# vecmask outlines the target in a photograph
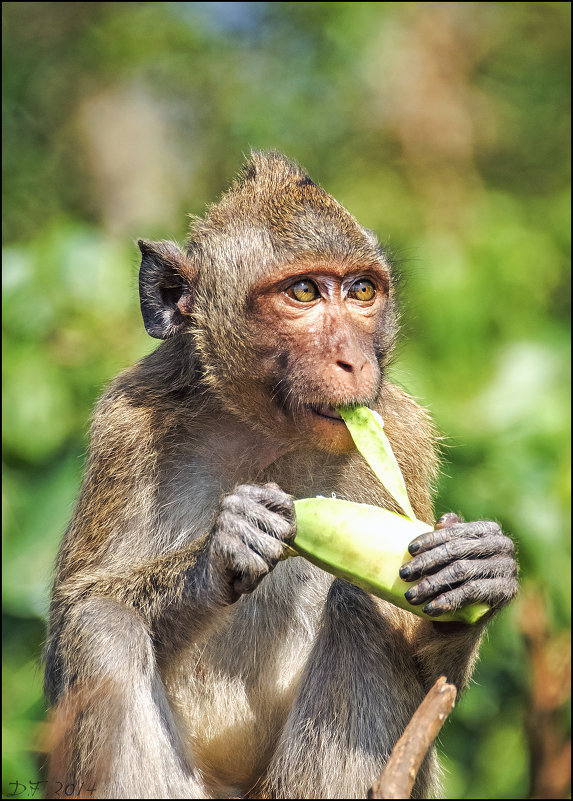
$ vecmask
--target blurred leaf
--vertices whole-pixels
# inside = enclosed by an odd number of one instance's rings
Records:
[[[33,479],[32,484],[16,471],[5,470],[4,478],[9,499],[9,517],[4,536],[3,563],[3,607],[13,615],[46,617],[51,580],[51,572],[55,559],[58,545],[71,515],[72,505],[79,486],[82,463],[80,455],[72,454],[48,471],[42,473]]]

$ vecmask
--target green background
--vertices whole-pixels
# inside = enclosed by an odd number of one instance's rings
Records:
[[[469,519],[496,518],[518,543],[522,588],[519,599],[492,624],[471,688],[460,701],[439,738],[448,798],[568,797],[569,789],[569,487],[570,3],[345,3],[25,3],[3,3],[4,216],[3,263],[4,557],[3,561],[4,691],[3,792],[29,798],[45,762],[46,725],[39,664],[51,567],[81,479],[91,407],[113,375],[156,346],[143,330],[137,301],[137,237],[185,239],[189,213],[198,214],[223,191],[250,148],[275,147],[294,159],[388,245],[401,280],[402,335],[390,375],[430,408],[444,437],[444,467],[435,511],[456,510]]]

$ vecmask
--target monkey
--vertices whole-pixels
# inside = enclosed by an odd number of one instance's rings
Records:
[[[430,416],[410,395],[387,379],[387,370],[399,329],[391,261],[375,236],[295,163],[276,151],[254,151],[229,189],[194,222],[186,246],[141,240],[140,295],[144,327],[161,345],[113,381],[95,407],[83,485],[57,557],[45,650],[45,693],[59,727],[51,776],[82,798],[364,798],[411,716],[436,678],[443,674],[461,691],[468,684],[487,622],[516,595],[518,584],[514,543],[494,521],[464,522],[452,512],[410,544],[411,557],[399,575],[413,583],[406,596],[428,614],[426,620],[376,597],[298,557],[284,558],[296,535],[295,499],[323,494],[400,511],[355,448],[337,407],[363,404],[381,413],[417,518],[434,525],[432,493],[438,471],[437,438]],[[438,622],[430,618],[477,601],[487,601],[492,611],[476,625]],[[423,798],[439,791],[439,767],[432,749],[418,773],[412,797]]]

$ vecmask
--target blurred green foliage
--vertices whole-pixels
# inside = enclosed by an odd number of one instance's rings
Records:
[[[91,406],[108,380],[155,346],[145,335],[138,314],[136,237],[185,238],[187,213],[198,213],[222,191],[250,148],[276,147],[298,161],[388,245],[401,276],[403,338],[390,375],[429,407],[446,439],[436,512],[454,509],[469,518],[494,517],[517,539],[524,597],[492,624],[471,689],[461,700],[440,738],[448,798],[568,797],[567,772],[558,758],[569,737],[567,695],[570,580],[569,491],[570,3],[90,3],[3,3],[4,238],[3,301],[4,470],[3,495],[4,723],[3,792],[41,776],[45,735],[40,660],[52,562],[80,483]]]

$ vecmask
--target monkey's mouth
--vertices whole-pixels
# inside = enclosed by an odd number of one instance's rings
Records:
[[[301,433],[308,436],[310,442],[316,447],[329,453],[348,453],[354,449],[353,441],[341,415],[334,404],[308,403],[304,406],[305,415],[301,416],[299,429]]]
[[[312,413],[318,416],[329,419],[334,421],[338,421],[342,422],[341,416],[337,410],[332,406],[325,404],[319,405],[313,404],[308,406],[308,407]]]

